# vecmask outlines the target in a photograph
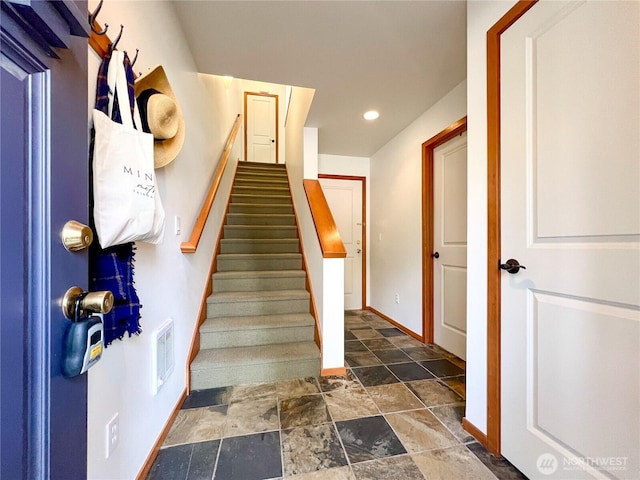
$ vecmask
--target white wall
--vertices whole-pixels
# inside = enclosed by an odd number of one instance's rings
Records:
[[[370,166],[371,183],[370,223],[370,305],[374,308],[417,334],[422,334],[422,149],[421,144],[466,115],[466,82],[463,81],[371,157]],[[394,294],[399,294],[399,305],[394,302]]]
[[[292,87],[292,91],[286,128],[287,140],[286,148],[287,168],[292,192],[292,196],[298,217],[298,225],[304,250],[308,276],[315,302],[317,318],[322,345],[322,370],[337,369],[344,369],[344,259],[324,258],[303,185],[303,179],[317,179],[318,133],[316,128],[304,128],[314,91],[306,88]]]
[[[487,281],[487,136],[486,113],[486,33],[516,2],[510,1],[468,1],[467,6],[467,58],[468,172],[468,230],[467,315],[467,333],[466,418],[481,431],[486,433],[487,387]]]
[[[365,236],[367,248],[366,265],[366,298],[364,299],[364,305],[370,305],[370,261],[369,246],[371,241],[370,234],[370,207],[371,203],[370,192],[370,159],[366,157],[343,156],[326,154],[318,154],[318,170],[319,174],[366,177],[366,190],[364,194],[367,206],[365,220]]]
[[[216,203],[197,252],[192,255],[182,255],[179,244],[187,239],[236,116],[242,112],[242,93],[225,90],[221,78],[204,78],[196,73],[196,66],[178,23],[172,3],[159,1],[137,2],[119,2],[109,1],[104,4],[98,20],[111,26],[108,33],[115,38],[121,23],[126,26],[118,48],[132,52],[140,48],[139,58],[134,68],[136,72],[144,72],[157,64],[163,65],[185,117],[186,135],[183,149],[174,162],[156,172],[167,221],[164,242],[160,245],[137,244],[135,263],[135,282],[142,305],[141,335],[115,342],[106,349],[101,360],[89,371],[88,414],[88,479],[128,480],[136,477],[186,386],[186,360],[212,255],[225,206]],[[155,330],[169,317],[175,321],[175,371],[155,397],[151,394],[152,376],[151,341]],[[105,426],[115,413],[119,414],[120,424],[119,444],[109,459],[105,459]],[[95,93],[95,75],[100,62],[93,50],[89,49],[89,95],[93,100]],[[175,236],[173,229],[174,216],[182,217],[182,233]],[[219,192],[225,201],[231,178],[227,174]],[[235,161],[241,152],[235,148],[230,161]],[[94,9],[97,2],[92,0],[88,8]]]

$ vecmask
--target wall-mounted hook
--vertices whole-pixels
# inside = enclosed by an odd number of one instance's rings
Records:
[[[114,41],[109,45],[109,52],[113,52],[115,49],[122,36],[124,25],[121,24],[120,27],[120,31],[118,35]]]
[[[92,31],[98,35],[104,35],[107,33],[108,25],[106,22],[102,32],[95,29],[94,25],[96,21],[97,16],[101,9],[103,4],[103,0],[100,0],[99,4],[94,11],[88,15],[88,20]]]
[[[136,48],[136,53],[134,58],[131,62],[131,66],[132,68],[135,64],[137,60],[139,52],[139,50],[140,49]]]

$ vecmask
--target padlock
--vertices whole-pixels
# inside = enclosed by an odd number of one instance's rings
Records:
[[[105,297],[111,297],[105,302],[99,302],[101,306],[106,302],[107,308],[90,306],[92,302],[85,302],[88,292],[82,292],[73,298],[73,308],[66,309],[73,312],[72,320],[67,327],[64,340],[65,346],[62,367],[63,376],[74,377],[84,373],[100,359],[104,348],[104,338],[103,317],[101,313],[90,313],[93,308],[109,311],[113,303],[110,291]],[[105,292],[96,292],[100,294]]]
[[[67,377],[73,377],[84,373],[100,359],[104,346],[103,340],[104,336],[102,314],[94,314],[86,318],[69,324],[65,336],[65,353],[62,368],[63,374]]]

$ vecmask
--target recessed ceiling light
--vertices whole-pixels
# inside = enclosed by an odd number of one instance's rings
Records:
[[[363,116],[366,120],[374,120],[378,118],[380,113],[374,110],[370,110],[370,111],[365,112]]]

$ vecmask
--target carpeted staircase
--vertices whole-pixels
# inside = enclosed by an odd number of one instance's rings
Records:
[[[217,257],[217,271],[213,276],[213,293],[207,300],[207,319],[200,328],[200,351],[191,365],[191,390],[197,390],[232,385],[316,376],[320,375],[320,352],[314,341],[314,320],[310,313],[310,296],[306,288],[306,274],[303,269],[296,224],[285,165],[240,162],[236,173],[219,253]]]

